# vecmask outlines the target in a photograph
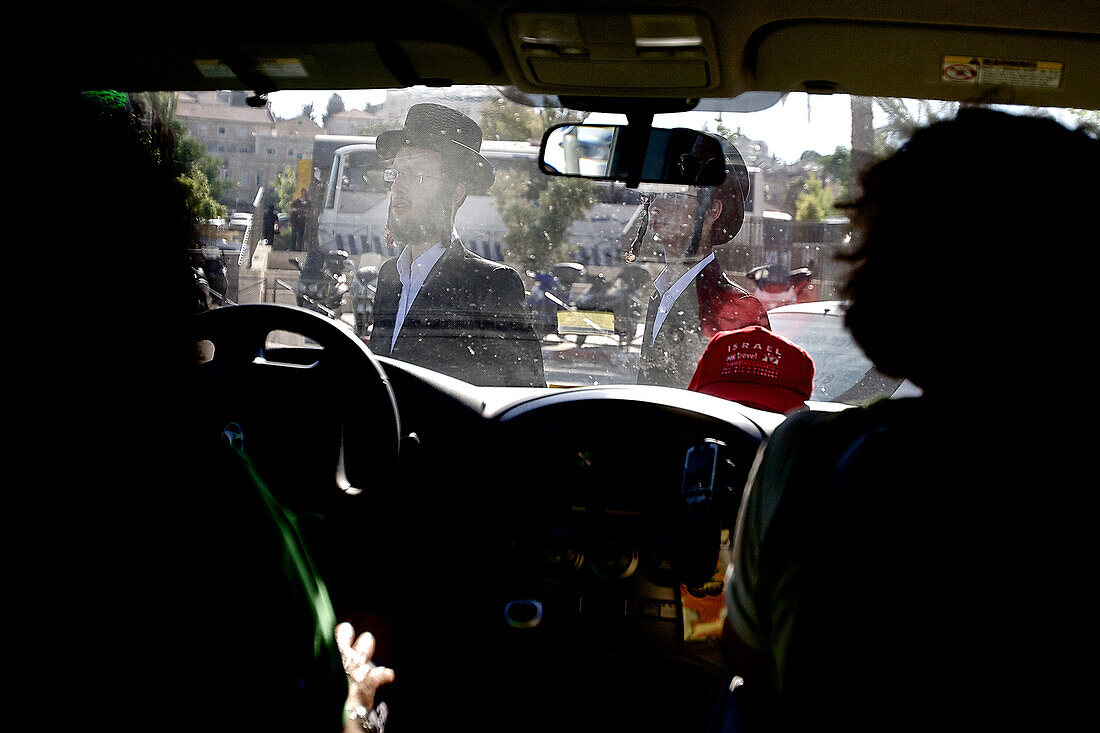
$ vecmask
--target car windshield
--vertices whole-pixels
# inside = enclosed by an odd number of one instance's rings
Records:
[[[843,328],[845,263],[837,258],[851,247],[852,228],[841,204],[856,195],[853,158],[881,158],[897,148],[918,125],[955,115],[958,103],[793,93],[756,112],[731,112],[705,102],[691,112],[655,116],[653,126],[704,131],[731,143],[743,163],[738,192],[688,186],[672,192],[655,186],[547,175],[539,169],[539,144],[551,123],[626,123],[622,116],[519,103],[508,90],[486,87],[273,92],[266,107],[249,106],[244,92],[176,92],[173,112],[185,138],[200,145],[211,196],[202,238],[218,272],[209,278],[210,308],[257,301],[312,308],[348,326],[379,356],[417,364],[479,385],[564,387],[643,383],[687,389],[706,344],[716,332],[754,325],[767,326],[809,352],[816,370],[811,400],[857,405],[895,394],[904,383],[877,373]],[[714,235],[700,212],[721,196],[734,196],[744,212]],[[574,136],[581,160],[600,162],[599,134]],[[1074,124],[1097,115],[1088,111],[1026,109]],[[476,264],[476,277],[456,275],[455,258]],[[869,113],[872,125],[852,128],[859,111]],[[526,352],[505,345],[535,345]]]

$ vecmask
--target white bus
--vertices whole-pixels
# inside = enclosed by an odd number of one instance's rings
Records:
[[[388,191],[383,179],[384,164],[377,156],[374,137],[322,136],[315,138],[314,155],[315,174],[328,182],[318,218],[318,243],[322,250],[342,249],[359,257],[364,265],[394,254],[386,248],[384,234],[387,219]],[[471,195],[459,210],[456,225],[466,246],[484,256],[500,261],[504,260],[502,244],[505,228],[498,215],[490,194]],[[524,167],[533,176],[541,175],[538,170],[538,145],[515,141],[484,141],[480,152],[498,171],[505,167]]]

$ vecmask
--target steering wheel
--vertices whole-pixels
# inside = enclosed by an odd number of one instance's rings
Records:
[[[195,342],[209,341],[213,346],[213,357],[199,367],[201,400],[200,410],[209,415],[211,429],[239,428],[244,451],[278,498],[299,510],[321,508],[334,495],[355,495],[376,485],[396,469],[400,440],[400,423],[394,395],[383,369],[362,341],[350,330],[322,315],[296,307],[273,304],[248,304],[211,309],[194,316],[192,334]],[[274,330],[303,335],[317,345],[295,348],[269,346],[268,337]]]

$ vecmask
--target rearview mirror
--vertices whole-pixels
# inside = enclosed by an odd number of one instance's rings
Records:
[[[540,150],[539,163],[541,170],[548,175],[596,179],[634,182],[713,186],[722,183],[726,176],[723,150],[716,136],[685,128],[657,129],[636,125],[567,124],[553,125],[544,136]]]

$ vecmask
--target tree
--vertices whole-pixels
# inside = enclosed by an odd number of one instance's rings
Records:
[[[540,269],[570,257],[572,247],[568,240],[568,233],[573,221],[585,216],[596,200],[596,185],[591,181],[581,179],[532,175],[525,169],[508,167],[498,170],[492,192],[496,208],[506,228],[503,242],[507,258],[524,262]],[[533,107],[517,103],[501,95],[485,102],[481,107],[480,122],[485,140],[538,140],[549,126],[563,122],[582,122],[588,113],[550,107]]]
[[[883,114],[886,120],[884,124],[875,129],[874,151],[876,159],[882,159],[897,151],[918,128],[937,122],[953,118],[958,112],[959,102],[944,102],[934,103],[927,100],[911,100],[876,97],[872,101]]]
[[[186,176],[180,176],[179,180],[185,189],[188,207],[197,219],[211,219],[224,217],[227,212],[226,207],[217,201],[211,188],[209,179],[200,172],[196,175]]]
[[[861,193],[861,187],[859,183],[862,175],[874,163],[873,98],[852,95],[850,99],[852,126],[850,161],[850,194],[852,198],[858,198]]]
[[[820,158],[820,162],[826,178],[834,183],[836,191],[835,199],[843,201],[848,200],[851,194],[852,173],[851,168],[851,152],[847,147],[837,146],[833,153]]]
[[[162,126],[174,141],[174,158],[179,170],[179,178],[187,193],[189,207],[197,218],[203,219],[225,217],[226,207],[218,202],[231,184],[221,179],[219,173],[222,162],[208,155],[204,146],[190,136],[187,130],[177,118],[178,94],[174,92],[144,92],[131,95],[132,101],[142,109],[143,113],[153,127]]]
[[[282,173],[276,174],[274,190],[276,197],[276,209],[283,212],[289,212],[291,204],[297,194],[296,187],[296,171],[291,165],[287,165]]]
[[[738,134],[738,131],[733,130],[724,124],[722,114],[720,111],[715,121],[716,123],[715,131],[717,135],[732,140],[732,138]]]
[[[568,122],[579,123],[584,121],[589,113],[555,107],[536,107],[520,104],[501,95],[483,102],[480,112],[480,124],[485,140],[495,140],[540,141],[544,132],[551,125]]]
[[[332,116],[346,110],[342,97],[338,94],[334,93],[328,100],[325,113],[323,114],[321,123],[322,127],[327,127],[328,121]]]
[[[586,216],[589,209],[596,201],[596,185],[590,180],[538,176],[543,185],[535,186],[531,177],[523,169],[507,168],[499,171],[492,192],[497,210],[506,228],[504,242],[506,258],[527,263],[538,269],[545,269],[554,263],[569,258],[572,249],[568,240],[568,233],[573,221]]]
[[[801,221],[820,221],[833,214],[834,198],[818,176],[811,175],[801,180],[801,190],[798,196],[795,207],[796,212],[795,219]]]
[[[503,97],[485,100],[481,108],[480,123],[484,139],[489,140],[527,140],[541,136],[541,132],[536,132],[535,125],[536,112],[532,109],[524,107]]]
[[[1087,131],[1094,137],[1100,137],[1100,111],[1096,110],[1076,109],[1071,109],[1070,112],[1076,120],[1079,127]]]

